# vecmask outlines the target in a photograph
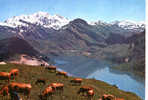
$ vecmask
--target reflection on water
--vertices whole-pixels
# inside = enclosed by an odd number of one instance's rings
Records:
[[[133,92],[140,96],[140,97],[144,99],[144,92],[145,94],[144,84],[133,79],[129,76],[126,74],[118,74],[110,72],[108,67],[105,68],[100,70],[99,69],[95,72],[88,76],[87,78],[94,78],[98,80],[101,80],[113,85],[115,84],[117,86],[121,89],[127,91]]]
[[[139,80],[141,79],[137,79],[139,77],[136,77],[136,79],[135,81],[135,76],[134,78],[129,75],[129,74],[122,72],[109,69],[108,65],[106,64],[102,61],[100,61],[93,59],[80,56],[75,56],[67,57],[67,56],[65,57],[61,56],[63,57],[58,57],[54,58],[54,60],[56,64],[61,69],[68,72],[70,74],[74,76],[86,78],[95,78],[95,79],[104,81],[110,84],[118,86],[121,89],[127,91],[133,92],[140,96],[143,100],[145,96],[145,88],[144,81],[136,81]]]

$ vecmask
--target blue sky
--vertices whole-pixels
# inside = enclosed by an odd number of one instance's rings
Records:
[[[82,18],[88,21],[94,21],[101,20],[106,21],[123,20],[127,20],[144,21],[145,19],[145,0],[0,0],[0,21],[3,21],[13,16],[16,16],[24,14],[31,14],[40,11],[47,12],[52,15],[57,14],[58,14],[65,17],[69,19]]]

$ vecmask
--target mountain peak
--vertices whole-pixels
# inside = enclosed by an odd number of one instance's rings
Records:
[[[27,23],[23,23],[23,21],[26,22],[38,25],[42,25],[43,27],[52,28],[57,30],[63,26],[69,23],[69,20],[63,17],[64,16],[57,15],[53,15],[53,16],[46,12],[43,12],[39,11],[39,12],[29,15],[27,15],[15,16],[6,20],[5,22],[1,23],[0,24],[0,25],[13,27],[24,26],[28,26]]]
[[[86,21],[80,18],[76,18],[78,19],[75,19],[69,23],[76,24],[84,24],[84,25],[88,24]]]
[[[120,20],[116,20],[112,22],[108,23],[104,22],[99,20],[100,21],[94,22],[89,22],[90,25],[104,25],[102,26],[106,25],[113,26],[117,26],[119,28],[126,30],[132,30],[136,31],[141,32],[144,30],[145,26],[145,25],[144,21],[139,21],[138,23],[138,21],[124,20],[118,21]]]
[[[117,25],[122,28],[127,29],[131,29],[144,28],[145,26],[144,22],[140,21],[140,22],[128,20],[124,20],[120,21],[114,21],[109,24],[113,25]]]

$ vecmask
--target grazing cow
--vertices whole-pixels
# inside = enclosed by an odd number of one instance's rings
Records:
[[[56,71],[56,66],[55,66],[52,65],[47,67],[45,68],[52,71]]]
[[[20,83],[12,82],[14,83],[10,83],[8,86],[10,94],[11,92],[24,93],[24,95],[26,95],[29,100],[29,98],[32,86],[31,85],[31,84]]]
[[[82,83],[82,79],[80,78],[73,78],[75,79],[71,80],[71,83],[74,83],[80,85]]]
[[[11,78],[11,74],[7,72],[0,72],[0,80],[7,80],[8,82],[8,84]]]
[[[50,86],[56,90],[62,90],[63,91],[64,84],[60,83],[52,83],[49,85],[47,86]]]
[[[59,73],[58,71],[56,75],[63,75],[64,77],[68,77],[67,72],[61,71],[59,71]]]
[[[90,100],[93,98],[94,94],[94,90],[92,89],[87,91],[87,95]]]
[[[123,98],[117,98],[114,96],[110,94],[106,95],[108,94],[105,94],[102,96],[103,97],[98,100],[126,100]]]
[[[9,94],[9,89],[7,85],[5,86],[3,86],[0,91],[0,95],[1,95],[5,96]]]
[[[102,100],[115,100],[115,96],[114,96],[110,94],[106,95],[108,94],[104,94],[102,97]]]
[[[12,69],[10,72],[11,76],[13,76],[13,80],[14,78],[14,77],[18,76],[19,70],[20,69]]]
[[[5,100],[9,99],[9,95],[8,97],[9,93],[9,90],[7,85],[6,85],[2,87],[0,91],[0,95],[2,95],[2,100],[4,100],[7,99]]]
[[[40,78],[36,80],[35,84],[38,85],[36,84],[42,83],[44,86],[46,83],[46,79],[42,78]]]
[[[40,96],[40,99],[42,100],[46,99],[44,100],[48,100],[47,99],[48,96],[52,96],[54,92],[54,89],[50,86],[48,86],[48,87],[44,89],[44,90]]]
[[[89,86],[83,86],[79,89],[78,94],[82,93],[85,94],[83,93],[88,93],[89,90],[93,90],[93,88]]]

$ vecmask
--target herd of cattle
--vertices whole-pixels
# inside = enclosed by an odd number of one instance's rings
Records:
[[[31,84],[21,83],[14,82],[10,82],[11,79],[15,80],[14,79],[17,77],[19,73],[19,69],[13,69],[9,72],[0,72],[0,80],[5,80],[9,83],[8,84],[3,86],[0,91],[0,95],[5,96],[9,95],[10,93],[10,96],[12,92],[21,93],[23,93],[26,97],[27,95],[27,100],[29,99],[32,87]],[[75,78],[70,81],[70,82],[75,85],[80,85],[78,86],[82,85],[81,87],[78,91],[77,93],[83,95],[81,96],[85,96],[89,99],[87,100],[92,100],[95,93],[94,90],[94,88],[90,86],[84,86],[83,84],[82,86],[83,79],[79,78]],[[64,88],[64,84],[62,83],[52,83],[50,84],[42,91],[40,96],[39,97],[41,100],[48,99],[48,97],[52,97],[55,92],[55,91],[59,91],[62,92]],[[65,76],[63,77],[68,78],[67,72],[61,71],[56,71],[56,68],[57,67],[52,65],[50,66],[45,67],[45,69],[54,71],[55,72],[56,72],[56,75]],[[117,98],[114,96],[109,94],[105,94],[100,98],[97,100],[126,100],[122,98]],[[38,79],[37,79],[35,83],[36,85],[40,83],[41,84],[42,82],[45,86],[46,83],[46,79],[40,78]]]

